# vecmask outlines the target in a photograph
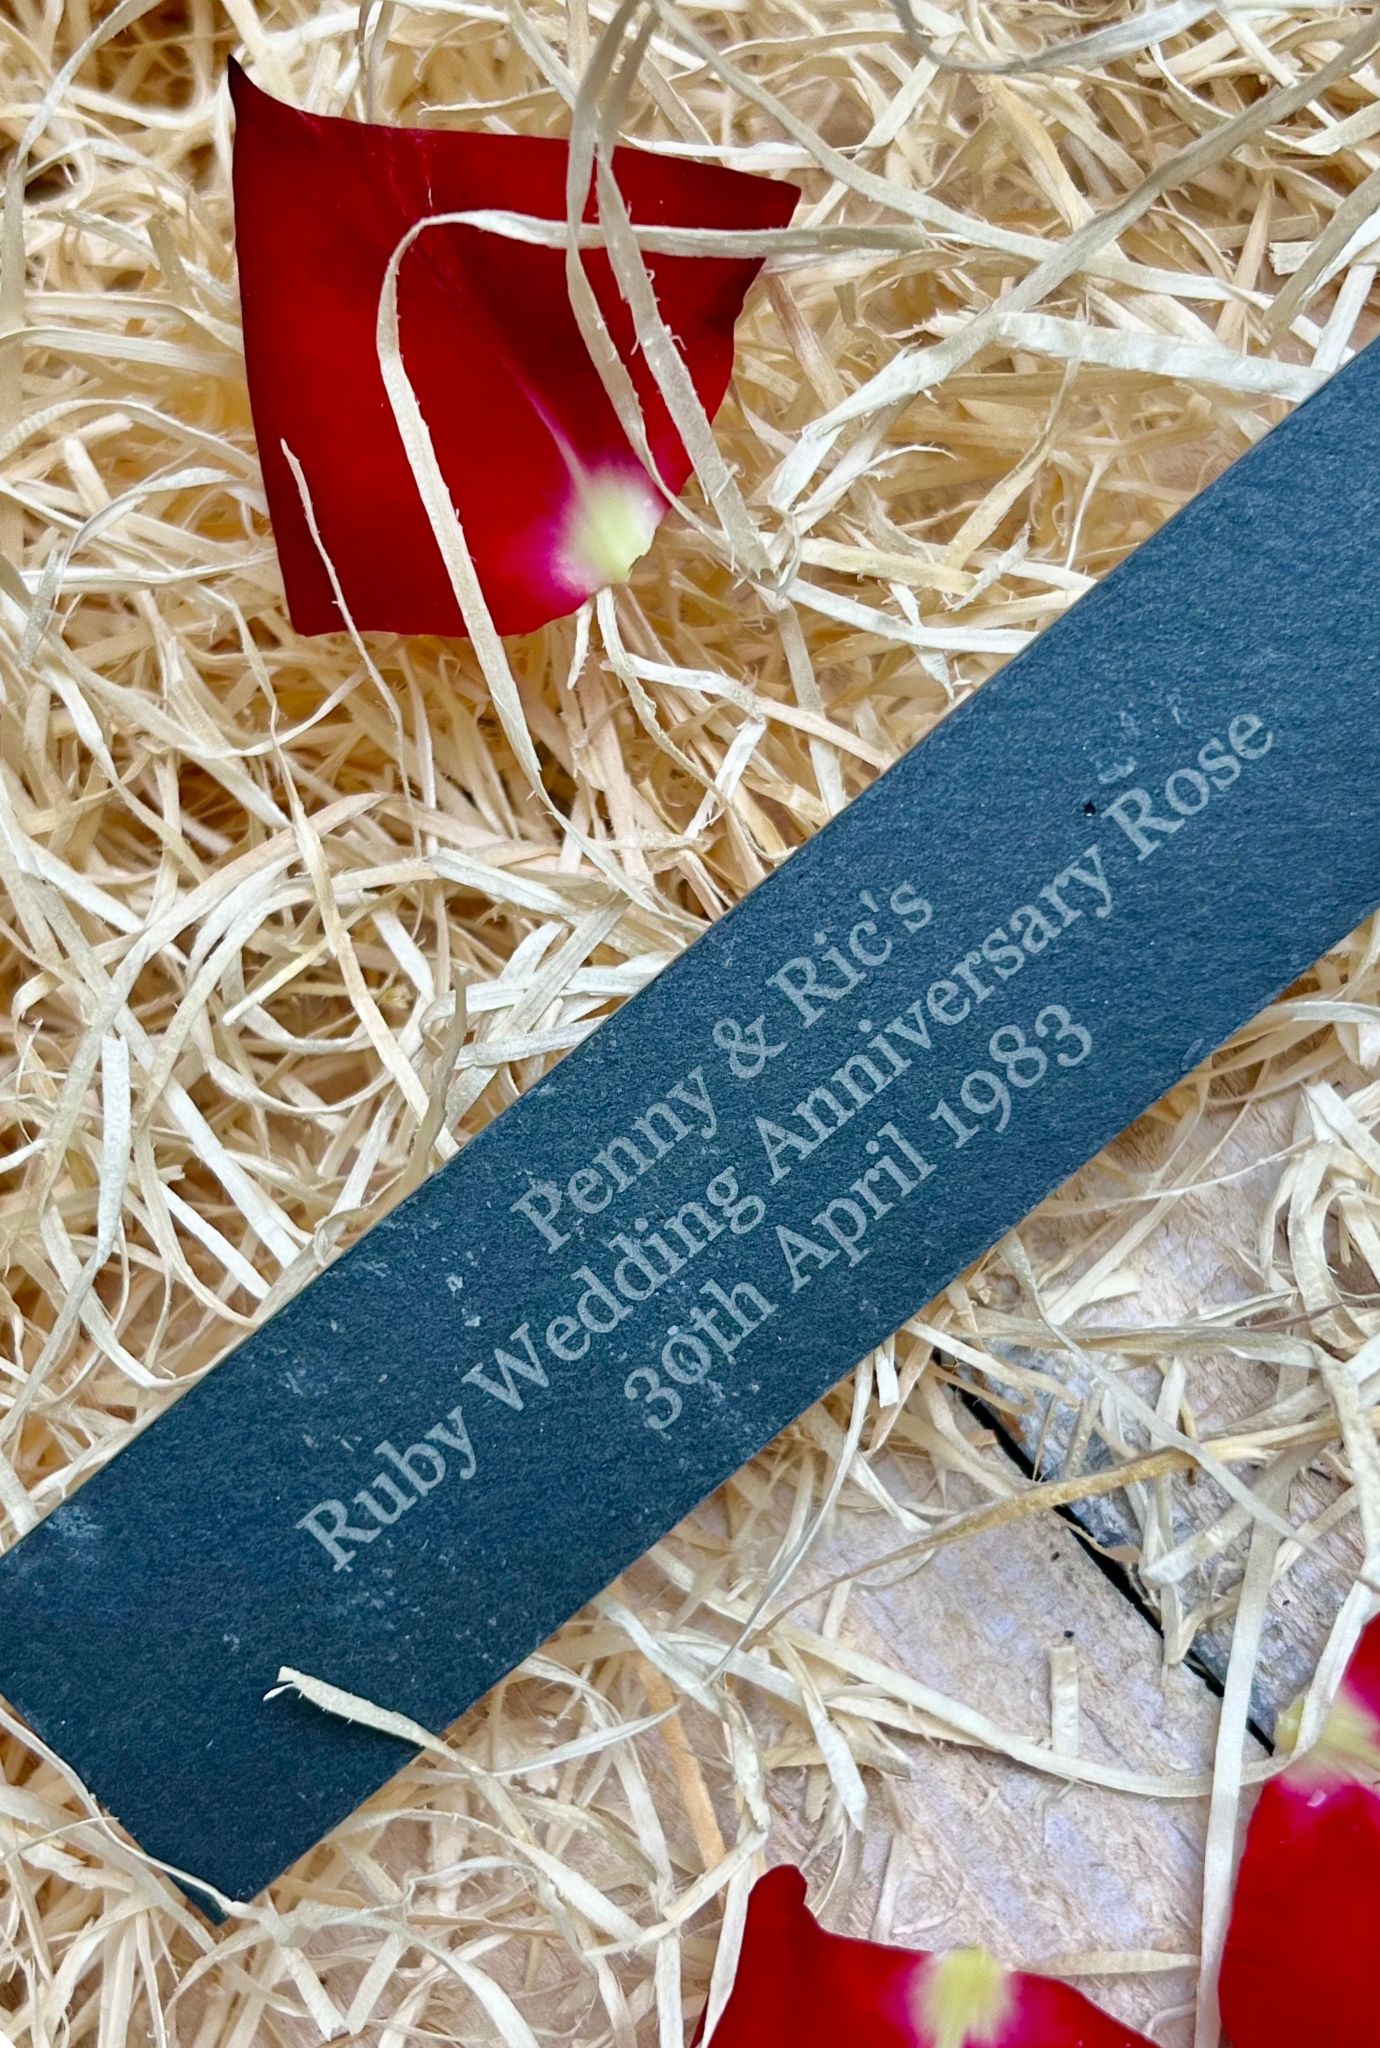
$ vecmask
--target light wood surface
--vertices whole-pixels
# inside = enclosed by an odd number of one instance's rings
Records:
[[[1099,1952],[1154,1952],[1164,1959],[1195,1957],[1207,1800],[1147,1798],[1059,1780],[976,1748],[902,1737],[905,1775],[869,1778],[878,1809],[856,1881],[837,1884],[822,1908],[826,1923],[838,1930],[937,1949],[977,1943],[1032,1968]],[[841,1634],[849,1646],[905,1666],[913,1677],[1038,1743],[1051,1742],[1051,1654],[1073,1658],[1078,1685],[1077,1755],[1167,1777],[1210,1770],[1218,1703],[1194,1672],[1167,1666],[1160,1636],[1096,1568],[1073,1532],[1053,1518],[1021,1521],[938,1553],[898,1584],[852,1594]],[[1146,1973],[1074,1976],[1094,1999],[1176,2048],[1190,2040],[1191,1971],[1182,1967]],[[845,1511],[812,1562],[814,1574],[861,1569],[875,1549],[875,1525]],[[801,1823],[796,1841],[807,1856],[811,1831]]]

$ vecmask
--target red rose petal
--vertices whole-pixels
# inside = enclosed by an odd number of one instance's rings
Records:
[[[1343,1682],[1343,1692],[1368,1710],[1373,1719],[1380,1723],[1380,1617],[1365,1629],[1349,1664]]]
[[[265,95],[233,66],[235,205],[246,358],[256,433],[292,621],[304,633],[339,630],[344,623],[280,443],[301,463],[323,541],[357,627],[459,635],[465,627],[400,439],[377,360],[376,323],[384,270],[402,236],[425,216],[492,207],[563,221],[568,147],[561,140],[377,126],[299,112]],[[647,545],[666,505],[629,444],[586,349],[568,299],[564,250],[529,247],[471,227],[429,228],[404,258],[398,291],[403,355],[499,632],[525,632],[574,609],[595,589],[619,579]],[[799,197],[792,185],[620,148],[613,169],[634,223],[738,229],[783,226]],[[659,305],[708,414],[718,409],[732,370],[734,324],[759,263],[744,259],[648,256]],[[667,488],[680,491],[692,467],[635,341],[633,324],[602,251],[587,254],[589,281],[642,404],[650,449]]]
[[[1376,2048],[1380,2033],[1375,1963],[1380,1949],[1380,1660],[1380,1622],[1373,1622],[1364,1634],[1320,1743],[1264,1788],[1248,1829],[1222,1965],[1219,1996],[1224,2025],[1235,2048]]]
[[[735,1985],[713,2036],[712,2048],[1150,2048],[1144,2037],[1117,2023],[1070,1986],[1034,1975],[1007,1971],[979,1950],[938,1956],[827,1934],[807,1909],[805,1880],[798,1870],[782,1865],[758,1882],[751,1896]]]

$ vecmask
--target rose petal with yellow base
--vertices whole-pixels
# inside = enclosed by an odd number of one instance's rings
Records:
[[[473,222],[499,213],[564,223],[568,145],[555,137],[392,127],[303,112],[270,97],[232,66],[237,253],[250,401],[292,624],[307,635],[344,629],[346,608],[355,627],[461,636],[466,625],[414,477],[383,381],[376,334],[381,289],[393,253],[413,233],[397,277],[401,353],[496,630],[507,635],[537,628],[629,574],[692,468],[603,249],[585,252],[584,272],[637,399],[653,470],[633,448],[587,348],[568,293],[565,247],[536,245]],[[610,160],[624,205],[635,226],[736,232],[784,226],[799,196],[792,184],[620,146]],[[707,415],[718,410],[732,371],[735,323],[760,264],[751,257],[649,253],[646,259],[659,311]]]
[[[1111,2018],[1072,1987],[1038,1975],[1007,1969],[983,1950],[970,1949],[937,1956],[829,1934],[806,1907],[806,1880],[796,1868],[781,1865],[761,1880],[752,1893],[735,1985],[712,2038],[712,2048],[1150,2048],[1144,2037]]]
[[[1376,1963],[1380,1948],[1380,1624],[1377,1620],[1367,1628],[1318,1742],[1265,1787],[1253,1814],[1243,1855],[1220,1979],[1221,2014],[1234,2048],[1373,2048],[1380,2039],[1380,2002],[1376,1988]]]

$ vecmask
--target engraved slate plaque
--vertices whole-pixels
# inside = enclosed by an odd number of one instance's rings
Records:
[[[1362,356],[991,682],[610,1022],[0,1561],[0,1688],[148,1850],[234,1896],[253,1895],[407,1759],[406,1745],[266,1694],[287,1662],[440,1729],[1380,901],[1380,579],[1373,573],[1380,470],[1380,352]]]

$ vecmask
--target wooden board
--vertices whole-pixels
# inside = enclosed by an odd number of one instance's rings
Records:
[[[1131,1268],[1074,1316],[1074,1329],[1085,1338],[1101,1327],[1130,1325],[1169,1333],[1149,1361],[1128,1367],[1113,1346],[1097,1355],[1103,1365],[1121,1369],[1152,1405],[1176,1356],[1173,1329],[1202,1320],[1207,1309],[1259,1303],[1261,1327],[1275,1328],[1268,1307],[1271,1274],[1261,1266],[1261,1226],[1288,1152],[1298,1099],[1292,1094],[1253,1108],[1222,1145],[1212,1184],[1183,1198],[1137,1250]],[[1362,1565],[1359,1527],[1354,1513],[1343,1513],[1345,1487],[1334,1466],[1321,1453],[1298,1474],[1287,1494],[1289,1519],[1303,1529],[1322,1516],[1330,1520],[1278,1582],[1267,1614],[1252,1700],[1252,1723],[1269,1738],[1278,1715],[1309,1683],[1334,1620]],[[1234,1601],[1245,1562],[1246,1528],[1169,1590],[1139,1570],[1144,1518],[1121,1491],[1077,1503],[1071,1513],[1099,1547],[1129,1570],[1132,1592],[1159,1615],[1174,1658],[1191,1655],[1214,1685],[1223,1681],[1231,1648]],[[1046,1480],[1114,1467],[1126,1454],[1109,1447],[1106,1392],[1071,1351],[1012,1346],[1011,1358],[1068,1390],[1068,1400],[1039,1399],[1023,1409],[1006,1401],[982,1411],[1005,1433],[1022,1465]],[[1275,1367],[1225,1352],[1184,1354],[1186,1405],[1201,1436],[1231,1431],[1273,1398],[1279,1381]],[[1215,1525],[1232,1504],[1214,1480],[1198,1471],[1162,1482],[1174,1545]],[[1135,1129],[1119,1143],[1133,1159],[1149,1150],[1149,1134]],[[1123,1418],[1121,1425],[1143,1449],[1154,1448],[1148,1434]],[[981,1402],[988,1391],[978,1374],[967,1374]]]
[[[869,1779],[877,1809],[859,1871],[827,1898],[823,1918],[836,1929],[936,1949],[977,1943],[1029,1967],[1056,1966],[1082,1952],[1147,1951],[1169,1960],[1196,1956],[1206,1799],[1156,1800],[1059,1780],[977,1748],[902,1737],[907,1776]],[[1218,1703],[1193,1671],[1166,1666],[1160,1637],[1095,1567],[1068,1526],[1041,1516],[944,1548],[899,1583],[853,1592],[842,1629],[843,1640],[1037,1743],[1051,1739],[1051,1653],[1073,1653],[1079,1688],[1078,1753],[1089,1760],[1167,1776],[1210,1771]],[[1182,1966],[1147,1974],[1076,1975],[1079,1988],[1172,2048],[1188,2043],[1193,1971]],[[804,1576],[807,1584],[865,1566],[877,1550],[876,1519],[845,1510]],[[812,1831],[801,1821],[791,1828],[799,1854],[808,1857]]]

